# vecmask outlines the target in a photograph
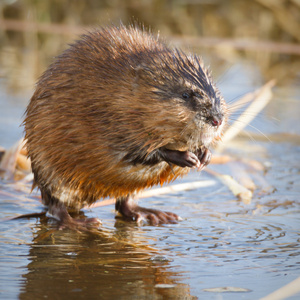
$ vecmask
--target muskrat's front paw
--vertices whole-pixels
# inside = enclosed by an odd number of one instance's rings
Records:
[[[182,167],[199,168],[201,165],[199,160],[197,156],[193,153],[189,151],[184,151],[186,152],[182,152]]]
[[[198,158],[200,162],[199,166],[198,167],[198,171],[200,171],[204,169],[209,163],[212,155],[210,150],[206,148],[202,149],[199,149],[197,153]]]
[[[191,168],[195,167],[199,168],[200,166],[200,162],[197,156],[193,153],[189,151],[181,151],[164,149],[160,152],[163,154],[161,154],[164,160],[169,163],[172,163],[178,166],[183,167],[187,167]]]

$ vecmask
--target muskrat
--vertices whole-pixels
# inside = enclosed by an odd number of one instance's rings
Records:
[[[43,202],[48,208],[48,212],[65,227],[87,226],[99,222],[96,218],[80,220],[71,218],[69,213],[72,209],[78,211],[83,207],[106,197],[116,197],[116,210],[126,218],[139,222],[145,218],[151,224],[171,223],[177,221],[179,217],[173,213],[140,207],[133,200],[133,196],[143,189],[168,182],[188,173],[191,168],[203,169],[210,161],[211,153],[209,148],[212,143],[220,138],[226,119],[226,103],[213,82],[209,71],[205,68],[201,58],[196,55],[185,54],[182,50],[169,48],[159,37],[133,26],[127,27],[121,26],[104,28],[85,34],[60,55],[55,60],[38,80],[35,91],[27,108],[24,122],[26,143],[34,177],[33,187],[37,186],[41,192]]]

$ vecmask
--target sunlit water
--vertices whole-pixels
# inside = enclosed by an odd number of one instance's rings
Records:
[[[299,144],[282,141],[278,143],[248,141],[243,145],[247,152],[227,150],[241,156],[254,158],[270,166],[264,178],[274,189],[268,193],[256,193],[251,204],[247,205],[238,201],[227,188],[217,181],[213,187],[193,190],[141,200],[144,206],[153,207],[174,212],[180,215],[184,220],[175,225],[139,227],[115,218],[113,206],[107,206],[84,211],[85,216],[102,218],[102,230],[90,233],[79,233],[67,230],[56,231],[56,222],[45,217],[0,222],[0,299],[191,299],[258,299],[297,278],[300,274],[299,197],[300,193],[299,178]],[[277,89],[274,101],[255,125],[265,132],[299,132],[299,95],[299,89],[285,97],[284,88]],[[0,144],[8,148],[22,135],[22,129],[18,127],[27,102],[5,94],[3,86],[0,101],[1,111]],[[0,219],[40,211],[44,209],[35,196],[19,190],[17,185],[1,181]],[[251,76],[256,77],[256,71],[240,68],[237,75],[231,74],[221,85],[221,89],[229,100],[252,89]],[[245,292],[212,293],[204,290],[209,288],[230,286],[242,288]],[[198,180],[212,180],[211,176],[204,172],[200,174],[193,172],[187,177],[174,183]],[[226,172],[226,166],[211,166],[218,172]],[[282,119],[275,126],[272,118],[275,114]],[[299,299],[296,295],[289,299]]]

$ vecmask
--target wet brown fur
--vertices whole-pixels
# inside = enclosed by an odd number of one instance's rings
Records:
[[[184,146],[191,151],[195,151],[204,144],[200,133],[206,129],[204,120],[199,127],[195,122],[197,111],[203,109],[203,115],[210,114],[213,107],[210,97],[219,97],[221,101],[220,109],[224,115],[225,103],[212,83],[211,78],[198,56],[189,56],[177,50],[171,50],[155,36],[134,27],[126,27],[104,29],[86,34],[56,59],[38,81],[35,92],[26,111],[25,127],[28,152],[31,159],[35,183],[42,192],[43,201],[47,206],[53,197],[64,203],[66,207],[78,209],[101,198],[108,197],[124,197],[151,186],[171,181],[188,173],[189,167],[170,166],[165,160],[154,164],[144,164],[140,162],[161,147],[179,147]],[[200,102],[189,104],[179,96],[186,90],[195,89],[205,94]],[[204,82],[197,79],[200,75],[205,78]],[[213,136],[212,141],[219,137],[219,133]],[[213,129],[207,129],[210,135]]]

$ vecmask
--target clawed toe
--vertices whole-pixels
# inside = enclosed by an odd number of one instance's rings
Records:
[[[133,200],[133,199],[129,197],[122,197],[117,199],[116,204],[116,211],[120,213],[125,219],[135,221],[139,226],[145,223],[156,226],[156,225],[177,223],[181,218],[177,215],[173,213],[169,212],[159,211],[161,210],[150,209],[138,206]]]
[[[212,155],[210,150],[206,148],[203,150],[200,149],[197,154],[198,158],[200,162],[200,165],[198,167],[198,171],[200,171],[204,169],[210,162],[211,158]]]
[[[131,219],[135,221],[138,225],[142,225],[146,223],[155,226],[163,224],[176,224],[181,218],[177,215],[173,213],[169,212],[160,211],[160,210],[149,209],[137,206],[135,208],[134,206],[134,211],[131,211],[130,216],[131,214]],[[122,214],[125,218],[129,219],[127,215]]]

